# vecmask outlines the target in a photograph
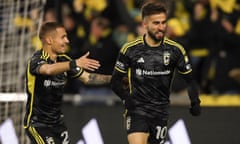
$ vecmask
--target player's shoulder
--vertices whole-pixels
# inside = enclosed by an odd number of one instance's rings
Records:
[[[36,50],[32,55],[32,57],[40,57],[42,55],[42,51],[43,51],[41,48],[40,50]]]
[[[121,51],[122,53],[126,53],[127,50],[137,46],[138,45],[140,45],[144,43],[144,41],[143,36],[139,36],[134,39],[134,40],[127,42],[122,46]]]
[[[29,64],[34,65],[36,65],[46,63],[49,58],[50,57],[48,53],[41,49],[40,50],[36,50],[33,54],[28,60]]]
[[[168,46],[176,49],[181,51],[181,53],[185,54],[186,53],[184,48],[183,45],[178,42],[168,38],[169,37],[164,37],[163,43]]]
[[[36,50],[31,57],[32,61],[34,59],[48,59],[49,57],[48,53],[41,49],[40,50]]]
[[[163,37],[165,38],[163,40],[164,44],[176,47],[183,47],[180,43],[167,37]]]

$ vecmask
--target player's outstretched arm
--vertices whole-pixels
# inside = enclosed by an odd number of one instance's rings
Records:
[[[66,71],[70,70],[69,62],[57,62],[59,63],[49,64],[42,64],[39,68],[38,72],[40,73],[38,74],[49,75],[54,75],[62,73]]]
[[[79,58],[78,59],[64,62],[59,62],[52,64],[42,64],[39,68],[39,70],[38,70],[40,74],[49,75],[54,75],[62,73],[70,70],[74,68],[76,68],[76,66],[80,67],[87,70],[94,71],[94,70],[99,68],[100,66],[100,65],[99,61],[92,59],[88,58],[89,52],[86,53],[86,54]]]
[[[111,75],[106,75],[94,73],[89,73],[85,71],[84,71],[80,77],[79,78],[84,84],[89,85],[100,85],[109,84],[111,80],[112,75],[111,77]]]

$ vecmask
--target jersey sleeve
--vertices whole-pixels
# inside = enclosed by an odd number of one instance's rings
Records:
[[[44,58],[43,60],[40,56],[34,56],[30,59],[29,68],[30,66],[29,70],[30,68],[30,73],[34,75],[40,74],[39,73],[39,69],[41,65],[46,64],[47,64],[47,62]]]
[[[117,71],[121,73],[127,73],[128,68],[129,64],[128,63],[128,59],[126,53],[123,53],[121,50],[118,57],[118,58],[115,64],[115,69],[114,67],[115,71]]]
[[[192,71],[192,67],[188,56],[184,49],[181,46],[179,49],[179,56],[178,63],[177,67],[184,80],[186,81],[187,85],[188,94],[191,101],[191,103],[200,103],[199,95],[199,91],[198,86],[196,82],[193,78]]]
[[[129,91],[130,90],[126,89],[126,85],[124,85],[124,79],[126,76],[129,65],[127,56],[122,52],[124,51],[120,51],[117,61],[116,60],[115,68],[112,75],[111,83],[111,87],[114,92],[123,100],[124,100],[128,97],[129,93]]]
[[[178,50],[178,57],[177,68],[179,73],[183,74],[187,74],[191,72],[192,71],[192,67],[190,62],[189,57],[183,47],[180,47]]]

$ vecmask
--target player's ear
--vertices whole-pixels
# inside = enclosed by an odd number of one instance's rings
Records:
[[[143,28],[146,28],[147,23],[146,18],[144,18],[141,24]]]
[[[47,44],[51,44],[52,42],[52,41],[51,37],[45,37],[45,41]]]

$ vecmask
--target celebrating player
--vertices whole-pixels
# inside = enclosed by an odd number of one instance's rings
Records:
[[[65,28],[61,25],[55,22],[48,22],[43,25],[40,30],[39,37],[43,45],[42,49],[35,52],[28,62],[26,74],[26,89],[28,97],[27,102],[26,109],[26,113],[24,121],[24,125],[26,132],[30,139],[32,143],[37,144],[51,143],[60,144],[69,144],[70,142],[68,132],[63,120],[63,115],[61,111],[61,107],[63,94],[64,90],[64,86],[68,78],[79,78],[83,83],[96,85],[99,84],[105,84],[110,82],[111,76],[91,73],[84,71],[84,69],[93,71],[100,66],[99,62],[95,60],[87,58],[88,53],[78,59],[74,60],[64,54],[66,51],[66,47],[69,42]]]
[[[112,77],[111,85],[113,90],[123,101],[127,110],[125,116],[127,134],[129,144],[163,144],[167,134],[167,127],[169,116],[169,108],[170,102],[169,98],[170,94],[170,89],[175,69],[181,74],[188,84],[188,91],[191,102],[191,106],[190,110],[191,114],[195,116],[200,115],[201,111],[198,87],[192,76],[192,68],[187,54],[184,48],[178,43],[169,39],[165,35],[167,24],[167,10],[161,3],[155,2],[144,4],[142,11],[142,22],[147,34],[139,37],[133,41],[126,43],[121,49]],[[126,86],[126,76],[128,79],[128,89]]]

